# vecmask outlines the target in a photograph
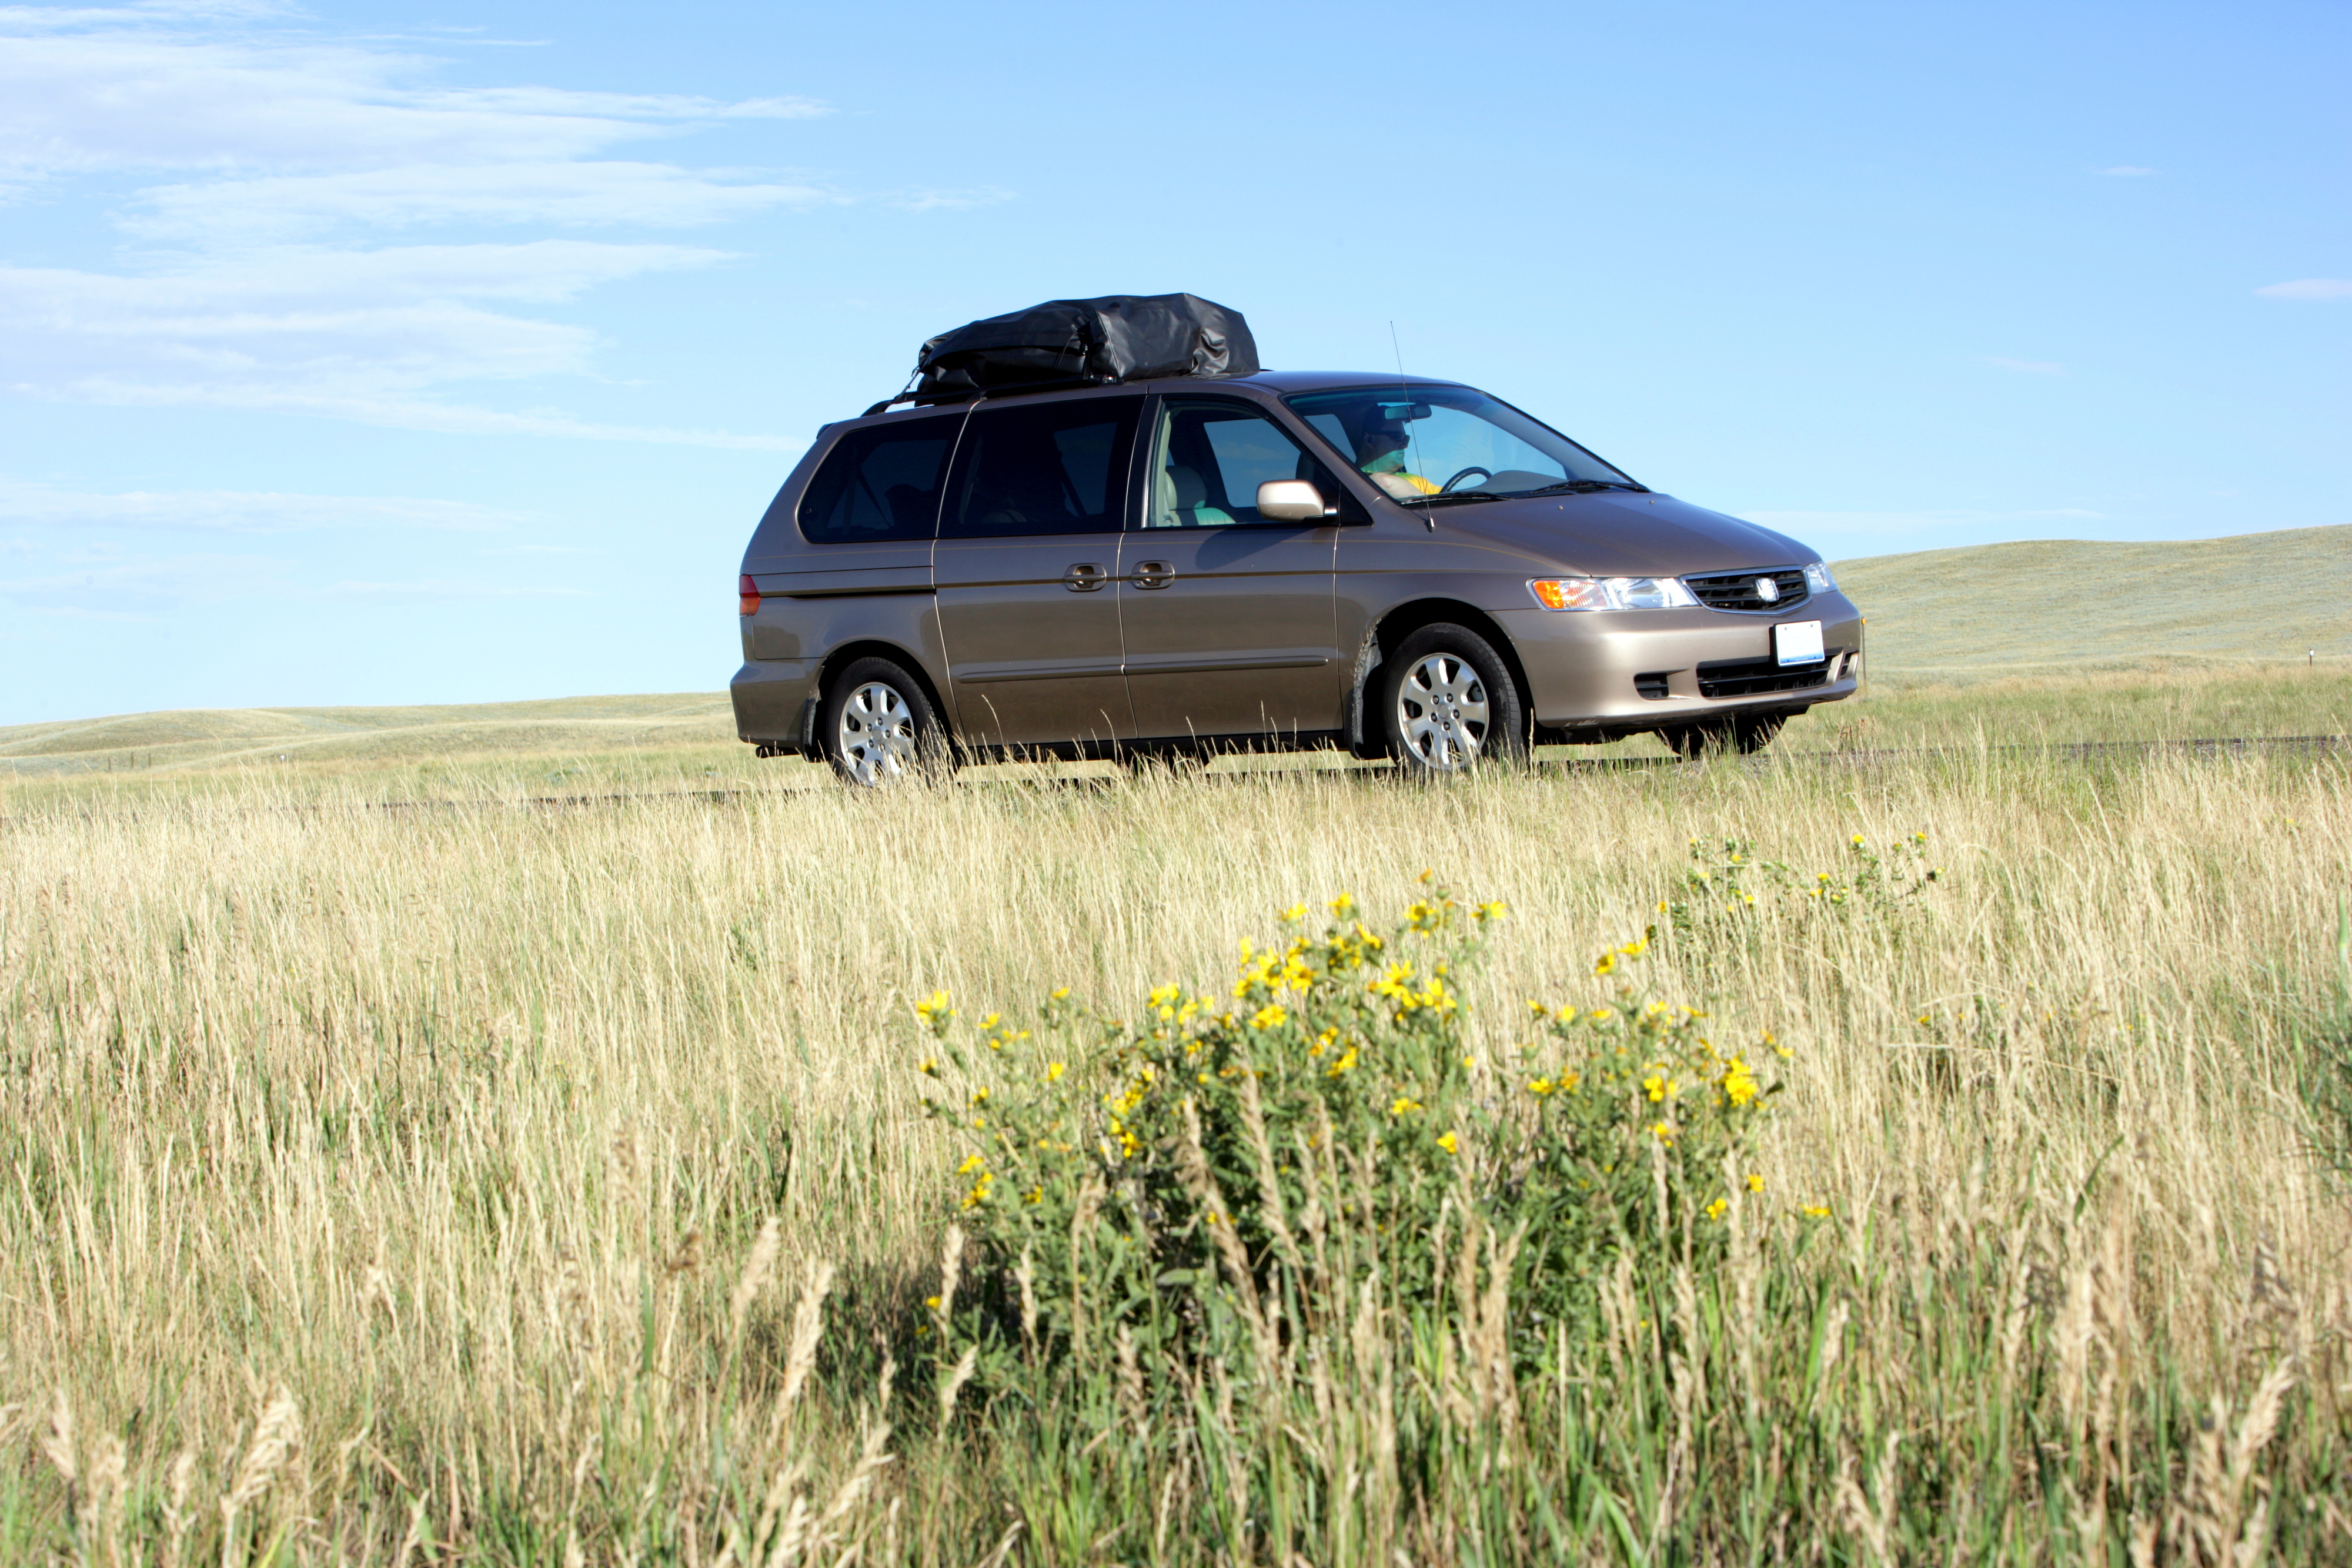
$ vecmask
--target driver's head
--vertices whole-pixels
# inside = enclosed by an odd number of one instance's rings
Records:
[[[1390,408],[1376,404],[1370,409],[1357,444],[1357,456],[1360,468],[1370,471],[1375,464],[1382,463],[1405,449],[1408,444],[1407,423],[1393,413]]]

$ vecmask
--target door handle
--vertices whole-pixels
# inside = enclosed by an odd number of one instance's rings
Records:
[[[1139,589],[1164,589],[1171,583],[1175,575],[1171,562],[1159,560],[1138,562],[1134,571],[1133,581]]]
[[[1075,563],[1066,569],[1062,580],[1070,591],[1089,591],[1099,590],[1108,580],[1106,569],[1098,563]]]

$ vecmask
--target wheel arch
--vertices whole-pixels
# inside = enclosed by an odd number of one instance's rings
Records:
[[[814,732],[815,716],[836,674],[862,657],[883,658],[903,668],[918,683],[940,724],[945,739],[954,740],[954,722],[931,674],[919,655],[900,644],[871,638],[849,642],[825,653],[814,675],[804,710],[800,744],[803,755],[810,760],[822,760],[822,747]]]
[[[1534,724],[1532,687],[1515,643],[1490,614],[1465,601],[1442,597],[1424,597],[1396,605],[1380,616],[1368,635],[1365,654],[1377,649],[1379,659],[1359,656],[1356,681],[1348,709],[1349,747],[1360,756],[1369,755],[1379,745],[1364,705],[1373,672],[1408,636],[1428,625],[1445,623],[1459,625],[1486,640],[1504,661],[1517,689],[1530,734],[1521,738],[1532,742]]]

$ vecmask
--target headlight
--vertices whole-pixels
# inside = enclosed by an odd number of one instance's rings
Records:
[[[1835,580],[1826,562],[1817,561],[1804,567],[1804,573],[1810,592],[1817,594],[1833,591],[1836,588]]]
[[[1699,601],[1680,580],[1671,578],[1564,578],[1530,580],[1528,586],[1538,603],[1549,611],[1578,611],[1659,609],[1694,606]]]

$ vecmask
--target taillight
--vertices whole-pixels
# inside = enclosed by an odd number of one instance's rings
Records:
[[[761,596],[751,575],[745,572],[739,577],[740,612],[742,615],[749,616],[756,613],[761,605]]]

